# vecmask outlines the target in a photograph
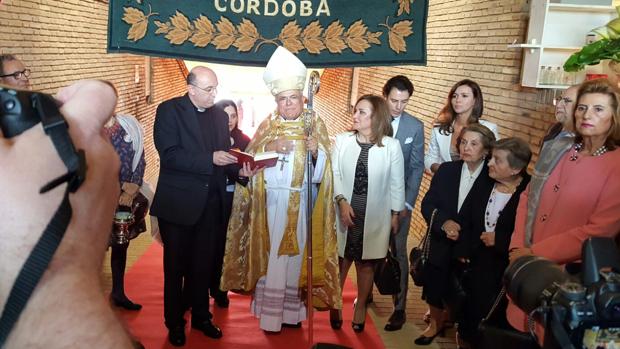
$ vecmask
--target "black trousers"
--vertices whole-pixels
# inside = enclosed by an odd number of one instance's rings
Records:
[[[222,235],[221,231],[223,226],[222,202],[219,196],[210,196],[199,220],[193,225],[179,225],[159,218],[159,224],[164,250],[164,310],[165,324],[169,329],[186,323],[183,317],[186,306],[183,297],[183,288],[186,283],[191,284],[190,293],[192,312],[192,322],[201,322],[211,318],[209,310],[209,288],[212,283],[214,268],[216,264],[216,250]]]
[[[223,260],[225,252],[226,239],[228,222],[231,214],[234,194],[233,192],[226,192],[223,197],[222,204],[223,215],[222,224],[222,228],[217,231],[218,235],[215,240],[214,259],[214,265],[210,288],[210,294],[213,298],[219,295],[225,295],[226,293],[219,288],[221,276],[222,274]]]

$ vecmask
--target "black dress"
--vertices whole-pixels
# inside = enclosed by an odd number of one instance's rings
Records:
[[[500,212],[495,228],[495,245],[487,248],[480,239],[480,234],[486,230],[485,221],[487,206],[495,183],[492,179],[482,182],[476,191],[471,193],[459,213],[459,219],[462,229],[462,237],[456,245],[454,251],[455,257],[461,257],[470,259],[468,278],[462,282],[467,295],[464,309],[464,317],[459,324],[459,334],[465,339],[471,342],[476,342],[478,333],[477,329],[481,319],[487,315],[502,287],[502,279],[504,271],[508,264],[508,252],[515,221],[520,195],[526,188],[530,180],[530,175],[525,175],[523,179],[504,207]],[[505,318],[506,305],[505,298],[495,311],[491,320],[494,325],[504,328],[509,328]]]
[[[430,248],[428,268],[425,272],[425,277],[422,297],[429,305],[443,309],[445,303],[454,306],[456,293],[451,281],[454,274],[454,263],[453,249],[455,242],[447,238],[445,232],[440,229],[446,221],[450,219],[458,222],[458,200],[463,159],[458,161],[442,163],[433,177],[429,188],[421,204],[421,212],[427,224],[431,221],[432,211],[437,210],[430,232]],[[488,168],[485,162],[479,176],[474,182],[465,201],[465,203],[474,191],[475,193],[481,182],[490,180],[488,176]]]
[[[369,149],[375,144],[371,143],[360,143],[358,140],[358,145],[362,148],[357,161],[353,189],[351,200],[351,206],[354,212],[355,216],[353,220],[354,225],[348,229],[344,254],[345,258],[355,261],[362,261],[363,247],[364,223],[366,210],[368,186],[368,155]]]

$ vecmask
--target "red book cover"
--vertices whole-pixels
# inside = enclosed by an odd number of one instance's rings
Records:
[[[247,153],[235,148],[229,150],[229,153],[236,157],[237,157],[237,163],[241,165],[244,163],[250,163],[251,170],[252,169],[263,167],[271,167],[275,166],[278,160],[279,154],[273,151],[254,154]]]

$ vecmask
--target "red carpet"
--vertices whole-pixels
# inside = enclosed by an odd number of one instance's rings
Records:
[[[225,336],[218,340],[208,338],[202,332],[190,329],[189,322],[186,329],[187,341],[185,348],[224,348],[228,349],[245,348],[309,348],[307,326],[307,320],[300,329],[283,328],[281,334],[267,335],[259,328],[258,321],[249,311],[250,297],[229,293],[230,305],[229,309],[221,309],[211,305],[214,316],[214,321],[222,330]],[[167,342],[167,330],[164,325],[163,316],[163,248],[157,244],[152,244],[145,254],[136,262],[126,275],[126,292],[132,300],[143,305],[143,309],[137,312],[119,311],[120,316],[125,319],[133,335],[141,341],[146,348],[175,348]],[[365,331],[357,335],[351,328],[352,302],[356,295],[356,288],[352,282],[347,281],[343,295],[345,305],[343,312],[344,320],[342,330],[332,330],[329,323],[329,312],[314,312],[314,343],[327,343],[343,345],[354,348],[385,348],[371,319],[367,315]]]

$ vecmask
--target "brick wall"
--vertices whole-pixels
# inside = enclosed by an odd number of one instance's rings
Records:
[[[145,127],[145,153],[147,164],[145,179],[153,179],[158,173],[159,160],[152,142],[152,126],[156,107],[161,101],[183,94],[185,90],[184,75],[186,71],[184,65],[170,59],[146,59],[142,56],[106,53],[108,4],[101,1],[87,0],[6,0],[0,7],[0,53],[9,53],[17,55],[32,72],[31,81],[34,89],[54,93],[60,88],[80,79],[103,79],[114,83],[119,92],[118,113],[129,113],[137,117]],[[147,98],[145,91],[146,70],[149,60],[151,65],[152,78],[151,99]],[[139,81],[135,82],[136,71]]]
[[[402,74],[408,76],[414,84],[415,91],[406,110],[424,122],[427,145],[429,140],[432,123],[445,102],[451,86],[461,79],[470,78],[478,82],[483,90],[485,107],[483,118],[498,124],[501,137],[517,136],[531,142],[533,152],[538,153],[538,142],[553,119],[553,108],[549,102],[552,98],[552,91],[524,88],[519,85],[522,52],[505,47],[514,41],[523,42],[527,26],[528,6],[526,0],[430,0],[427,29],[427,66],[374,67],[360,69],[358,89],[358,96],[367,93],[381,94],[382,85],[391,75]],[[352,68],[325,69],[321,81],[321,91],[315,98],[317,109],[327,122],[331,134],[341,132],[350,126],[350,113],[347,108],[351,91]],[[430,177],[425,175],[415,209],[412,233],[419,235],[425,227],[419,213],[419,204],[429,185]]]

